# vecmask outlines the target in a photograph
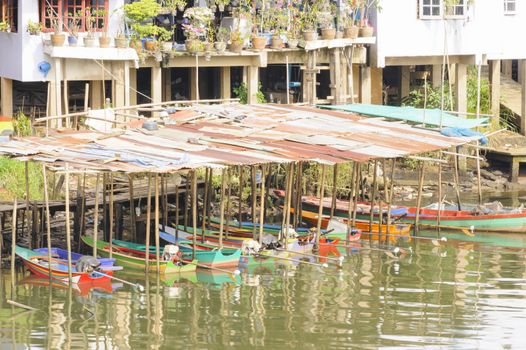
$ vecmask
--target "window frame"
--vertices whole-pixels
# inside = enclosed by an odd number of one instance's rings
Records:
[[[433,0],[429,0],[431,4],[424,4],[424,0],[418,0],[419,8],[419,19],[426,20],[451,19],[464,19],[468,16],[469,6],[469,0],[462,0],[463,2],[462,4],[446,6],[444,0],[439,0],[439,5],[432,5]],[[439,8],[439,15],[424,15],[424,8],[428,6],[431,10],[434,8]],[[463,8],[463,14],[448,14],[450,8]],[[455,12],[454,10],[451,12]]]
[[[54,30],[51,26],[50,18],[47,13],[50,3],[54,7],[59,19],[62,21],[64,31],[67,31],[70,17],[69,14],[69,10],[73,9],[76,11],[81,10],[82,15],[80,17],[79,29],[78,32],[86,32],[86,20],[85,13],[87,8],[90,8],[94,10],[105,10],[105,14],[104,17],[97,16],[97,21],[102,20],[107,26],[109,23],[109,0],[40,0],[40,22],[42,25],[42,32],[51,32]],[[94,32],[101,32],[105,29],[96,28]]]
[[[504,10],[503,8],[504,14],[505,15],[516,15],[517,11],[517,1],[515,0],[503,0]],[[514,6],[514,10],[509,10],[508,7],[509,4],[513,4]]]
[[[444,18],[447,19],[463,19],[467,17],[468,7],[468,0],[460,0],[464,2],[462,4],[452,5],[448,6],[441,0],[442,2],[444,14]],[[448,14],[448,9],[452,8],[451,9],[461,8],[463,13],[462,14],[458,14],[452,13],[454,14]]]
[[[18,25],[18,0],[0,0],[0,22],[7,21],[10,26],[10,32],[16,32],[19,30]]]
[[[443,1],[439,0],[439,5],[435,5],[432,4],[433,0],[429,0],[430,4],[426,5],[424,4],[424,0],[419,0],[419,19],[428,20],[438,19],[442,19],[443,17]],[[438,6],[439,10],[439,14],[437,15],[429,14],[431,15],[424,15],[424,9],[425,7],[429,7],[432,13],[432,9],[437,7]]]

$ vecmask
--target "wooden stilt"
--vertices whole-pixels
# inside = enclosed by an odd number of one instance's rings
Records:
[[[65,206],[66,234],[67,254],[68,274],[68,278],[71,282],[72,274],[71,243],[70,216],[70,209],[69,186],[69,167],[66,162],[65,169]]]
[[[165,180],[164,174],[160,174],[160,201],[160,212],[162,227],[163,231],[165,231],[165,225],[166,227],[165,219],[166,221],[165,212],[164,198],[165,190],[164,186]]]
[[[421,162],[420,167],[419,180],[418,189],[417,200],[415,218],[414,226],[415,236],[418,231],[419,220],[421,204],[422,193],[424,178],[424,174],[425,166],[423,162]]]
[[[459,161],[457,154],[454,157],[454,178],[456,195],[458,210],[462,210],[461,207],[460,190],[459,169],[459,165],[458,161]],[[457,152],[458,154],[458,149]]]
[[[319,247],[319,242],[321,234],[321,226],[322,222],[323,206],[324,190],[325,182],[326,166],[325,164],[321,164],[322,173],[321,174],[321,180],[320,191],[319,204],[318,215],[316,237],[316,242],[315,246],[313,250],[317,251]]]
[[[26,205],[25,207],[24,214],[25,219],[27,222],[27,233],[29,240],[29,248],[33,250],[34,236],[33,238],[34,232],[31,232],[30,226],[29,223],[30,219],[29,210],[30,207],[29,202],[30,193],[29,195],[29,182],[28,165],[28,161],[24,161],[25,168],[24,166],[25,178]]]
[[[442,210],[442,163],[438,162],[438,179],[437,190],[438,202],[437,221],[437,235],[440,231],[441,214]],[[438,154],[440,160],[442,157],[440,153]]]
[[[79,242],[79,248],[80,246],[80,240],[79,238],[81,222],[82,212],[82,193],[81,174],[77,174],[76,179],[76,195],[75,202],[76,200],[75,212],[73,218],[74,219],[73,226],[73,236],[75,242]]]
[[[192,214],[193,238],[193,251],[192,258],[195,259],[196,255],[196,246],[197,224],[197,177],[195,169],[192,173]]]
[[[396,158],[393,158],[392,161],[390,179],[390,187],[387,205],[387,215],[386,241],[388,241],[388,236],[390,233],[389,228],[391,224],[391,209],[394,190],[394,175],[396,160]]]
[[[231,218],[230,214],[231,194],[231,171],[230,167],[227,171],[227,192],[226,213],[226,237],[227,239],[229,235],[230,225],[230,218]]]
[[[481,176],[480,157],[480,151],[479,147],[476,147],[476,155],[477,175],[477,181],[478,195],[478,199],[479,205],[482,205],[482,195]],[[479,146],[479,141],[477,141],[477,146]],[[480,70],[480,66],[479,64],[479,68]]]
[[[45,218],[46,224],[46,233],[48,253],[48,261],[51,261],[51,226],[50,222],[49,199],[48,186],[47,179],[47,175],[46,166],[43,162],[42,167],[44,190],[45,210],[46,214]],[[52,274],[51,273],[51,269],[49,269],[49,278],[51,279]],[[1,253],[1,248],[0,251]]]
[[[155,213],[154,217],[155,235],[155,244],[156,266],[156,270],[158,274],[160,271],[160,258],[159,235],[159,214],[160,216],[159,209],[159,175],[157,172],[155,175]]]
[[[93,235],[93,256],[97,258],[97,250],[98,230],[98,226],[99,204],[99,186],[100,174],[97,174],[96,178],[95,191],[95,201],[94,214]]]
[[[188,221],[188,216],[189,204],[188,206],[189,201],[190,183],[188,177],[188,173],[187,176],[185,178],[185,185],[184,204],[184,215],[183,220],[184,226],[184,230],[187,231]]]
[[[262,244],[263,234],[263,229],[265,214],[265,182],[266,178],[265,180],[266,165],[263,164],[261,168],[262,173],[261,182],[260,204],[259,226],[259,243]]]
[[[295,208],[298,208],[297,211],[295,209],[295,214],[297,214],[295,218],[294,227],[297,227],[301,225],[302,219],[302,205],[303,175],[302,177],[303,171],[303,164],[302,162],[298,162],[297,167],[297,180],[296,187],[297,185],[296,192],[296,201]]]
[[[112,242],[113,238],[114,220],[114,184],[113,173],[110,173],[109,177],[110,179],[110,186],[109,207],[109,219],[109,247],[110,251],[109,253],[109,257],[112,258]]]
[[[227,170],[224,168],[222,169],[221,180],[221,188],[220,209],[220,219],[219,238],[219,249],[223,249],[223,233],[225,204],[225,186]]]
[[[108,217],[107,204],[107,180],[108,176],[105,172],[103,175],[102,195],[103,201],[103,214],[104,212],[103,219],[103,234],[104,240],[108,240],[109,235],[108,234],[108,220],[107,215]]]
[[[252,165],[251,168],[251,197],[252,201],[251,208],[251,212],[253,228],[253,239],[256,239],[256,234],[257,230],[256,225],[256,208],[257,198],[256,187],[257,189],[256,180],[256,169],[254,165]]]
[[[85,207],[86,202],[85,193],[86,175],[84,172],[83,176],[81,188],[81,193],[80,197],[81,199],[80,204],[81,208],[80,209],[79,228],[79,232],[75,235],[76,237],[77,247],[77,251],[80,251],[81,245],[81,241],[80,237],[85,234],[85,211],[86,205]]]
[[[356,162],[353,162],[351,169],[350,190],[349,194],[348,209],[347,231],[346,238],[346,244],[348,244],[352,228],[352,223],[353,203],[357,200],[354,198],[355,194],[355,186],[354,181],[356,180],[356,176],[357,166]]]
[[[130,217],[130,221],[131,231],[133,242],[137,242],[138,236],[137,238],[136,221],[135,205],[134,194],[134,176],[135,175],[132,174],[128,175],[129,189],[129,197]]]
[[[334,213],[336,208],[337,194],[337,186],[338,168],[338,164],[334,164],[333,169],[333,188],[331,202],[330,219],[334,218]]]
[[[178,226],[181,223],[179,222],[180,216],[180,200],[179,191],[180,183],[176,183],[175,190],[175,198],[176,196],[175,202],[176,210],[175,217],[176,227],[177,227],[175,236],[177,241],[179,235],[178,234],[179,231]]]
[[[210,226],[211,214],[211,207],[212,199],[214,195],[213,182],[213,177],[212,179],[213,174],[213,170],[211,169],[210,168],[209,175],[208,185],[209,187],[209,193],[208,200],[206,204],[207,210],[207,218],[206,216],[207,224],[207,228],[211,227]]]
[[[372,233],[372,229],[374,210],[375,198],[376,194],[377,182],[377,160],[374,160],[373,165],[374,166],[373,173],[373,182],[371,192],[370,202],[371,206],[370,207],[369,228],[369,232]],[[380,224],[379,229],[382,228]],[[379,235],[381,235],[381,232],[379,232]],[[372,235],[370,235],[371,239]]]
[[[149,252],[150,250],[151,223],[151,198],[152,194],[151,187],[151,173],[148,173],[147,191],[147,195],[146,218],[146,227],[145,248],[145,252]],[[149,269],[149,254],[145,254],[145,273],[148,273]]]
[[[290,171],[290,167],[285,167],[285,182],[284,180],[285,193],[283,205],[283,212],[282,216],[281,229],[278,238],[278,240],[283,242],[284,243],[286,242],[285,233],[286,218],[290,213],[289,211],[287,214],[288,200],[288,195],[290,191],[289,185],[290,181],[289,180],[292,175]]]
[[[208,176],[208,172],[212,170],[208,168],[205,168],[205,172],[204,179],[205,179],[204,188],[203,208],[202,215],[202,225],[201,229],[202,229],[201,240],[202,244],[205,240],[206,221],[207,215],[207,209],[208,197],[209,189]]]
[[[15,278],[15,261],[16,255],[15,251],[16,251],[17,229],[17,198],[15,197],[13,205],[12,217],[11,240],[11,259],[10,263],[11,267],[11,278],[12,284],[14,284]]]
[[[288,192],[286,193],[287,197],[285,212],[285,223],[284,234],[285,240],[284,238],[285,245],[286,247],[287,238],[289,237],[290,215],[290,211],[292,199],[293,180],[294,176],[294,163],[290,163],[289,168],[289,174],[287,188],[288,186]]]
[[[244,171],[243,166],[239,166],[239,199],[238,218],[239,228],[241,228],[242,224],[242,205],[243,201],[242,201],[244,185]]]
[[[168,224],[168,190],[167,192],[168,184],[168,178],[166,175],[162,175],[161,180],[162,180],[161,184],[162,192],[162,198],[163,218],[163,231],[166,231],[166,227]]]
[[[355,165],[356,169],[356,177],[354,187],[355,185],[355,190],[354,192],[355,196],[353,204],[352,225],[352,227],[356,227],[357,207],[358,209],[357,203],[358,205],[358,197],[361,184],[360,185],[361,177],[361,163],[358,163]]]

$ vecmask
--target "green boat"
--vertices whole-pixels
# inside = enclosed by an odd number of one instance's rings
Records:
[[[123,266],[130,269],[141,270],[145,270],[146,261],[144,255],[134,253],[126,248],[113,245],[112,250],[112,257],[115,258],[119,265]],[[179,273],[191,271],[195,271],[197,266],[197,260],[193,260],[192,262],[182,265],[177,265],[170,261],[159,261],[159,272],[162,274]],[[97,243],[97,253],[103,257],[110,257],[109,243],[104,241],[98,240]],[[148,263],[148,270],[151,272],[157,272],[157,263],[155,259],[150,259]],[[83,236],[81,238],[84,243],[93,248],[94,246],[93,237]]]

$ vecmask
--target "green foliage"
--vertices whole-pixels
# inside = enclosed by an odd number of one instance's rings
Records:
[[[402,99],[402,106],[411,106],[417,108],[424,108],[424,106],[428,109],[440,109],[441,107],[442,91],[441,87],[434,88],[428,84],[427,87],[427,103],[425,94],[424,87],[414,90],[410,91],[409,95]],[[446,81],[444,88],[444,110],[451,110],[453,105],[450,97],[449,90],[449,86]]]
[[[164,28],[160,28],[159,26],[153,25],[152,23],[148,23],[146,24],[134,24],[133,23],[132,28],[137,34],[140,38],[152,38],[156,37],[159,33],[160,29],[165,30]]]
[[[142,22],[152,18],[158,15],[161,8],[161,5],[154,0],[140,0],[138,1],[124,5],[124,9],[126,17],[133,22]]]
[[[248,89],[245,83],[243,83],[233,89],[234,91],[235,96],[240,99],[240,103],[245,104],[247,104],[248,100]],[[266,99],[262,91],[261,90],[261,83],[259,83],[259,87],[257,92],[256,95],[257,103],[266,103]]]
[[[475,66],[471,66],[468,71],[467,88],[467,108],[468,112],[472,113],[476,113],[477,107],[477,69]],[[490,91],[489,82],[487,78],[481,78],[480,93],[480,114],[487,114],[491,113],[490,100]]]
[[[25,166],[24,162],[4,157],[0,157],[0,200],[11,200],[15,198],[25,198]],[[28,169],[29,187],[30,199],[42,200],[43,196],[43,180],[42,169],[38,164],[30,162],[28,165]]]
[[[31,123],[30,118],[23,113],[24,112],[18,111],[20,112],[16,113],[14,117],[12,122],[14,131],[17,136],[30,136],[32,133]]]

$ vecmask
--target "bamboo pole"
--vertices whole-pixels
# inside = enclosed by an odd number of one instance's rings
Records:
[[[455,188],[457,203],[459,212],[461,209],[462,211],[461,206],[460,192],[459,177],[459,170],[458,157],[456,154],[454,157],[454,176]]]
[[[295,198],[293,218],[294,218],[293,225],[295,228],[299,226],[299,224],[301,221],[301,210],[302,204],[301,200],[302,194],[302,163],[300,160],[297,164],[296,181],[296,185]]]
[[[376,193],[377,183],[377,160],[374,160],[373,165],[374,166],[373,173],[373,182],[372,186],[370,202],[371,204],[370,208],[369,227],[369,232],[372,232],[372,227],[374,211],[374,206]],[[379,239],[381,235],[381,224],[380,222],[379,229]]]
[[[51,261],[51,226],[50,222],[49,201],[48,187],[47,180],[46,166],[43,162],[42,167],[43,174],[44,190],[45,207],[46,213],[46,231],[47,239],[48,257],[48,261]],[[51,279],[52,274],[51,273],[51,269],[49,269],[49,278]],[[0,251],[1,253],[1,248]]]
[[[168,179],[165,175],[161,175],[161,180],[162,198],[163,218],[163,231],[166,231],[166,227],[168,224],[168,196],[167,185]]]
[[[440,162],[438,165],[438,182],[437,191],[438,201],[437,222],[437,235],[440,231],[441,214],[442,210],[442,165]],[[441,156],[439,152],[439,156],[441,159]]]
[[[16,252],[15,254],[16,249],[17,229],[17,198],[15,197],[13,205],[12,219],[11,238],[11,263],[10,261],[11,269],[11,278],[12,284],[14,284],[15,278],[15,262]]]
[[[189,195],[190,187],[189,189],[190,184],[188,180],[188,173],[187,176],[185,178],[185,185],[184,204],[184,215],[183,217],[184,231],[187,231],[188,221],[188,209]]]
[[[70,209],[69,186],[69,167],[66,162],[65,169],[65,198],[66,232],[67,255],[68,273],[68,278],[70,282],[72,278],[72,270],[71,247],[70,224]]]
[[[239,228],[241,228],[242,224],[242,200],[244,184],[244,171],[243,166],[239,165],[239,201],[238,220]]]
[[[146,227],[145,248],[145,252],[147,252],[145,255],[145,272],[147,273],[149,270],[149,256],[150,246],[151,224],[151,194],[152,196],[151,189],[151,173],[148,173],[147,196],[146,222]],[[177,229],[176,232],[178,231]]]
[[[109,237],[108,233],[107,202],[107,190],[108,174],[104,173],[103,176],[102,195],[103,193],[103,214],[104,212],[103,219],[103,236],[106,241]]]
[[[419,182],[418,187],[417,202],[416,209],[414,226],[415,234],[418,232],[418,228],[420,212],[421,205],[422,191],[423,187],[424,177],[425,164],[421,161],[420,167]]]
[[[110,173],[109,177],[110,179],[110,188],[109,209],[109,257],[112,258],[112,247],[113,233],[113,229],[114,201],[114,186],[113,173]]]
[[[207,225],[208,229],[210,227],[211,215],[211,205],[213,194],[214,194],[213,189],[213,170],[214,169],[210,168],[209,175],[208,183],[209,189],[209,193],[208,200],[206,204],[207,210],[207,215],[206,219],[207,221]]]
[[[24,162],[25,183],[26,201],[25,200],[26,205],[24,211],[24,215],[25,219],[27,222],[27,233],[29,237],[29,248],[32,249],[33,247],[33,238],[34,232],[31,232],[29,222],[30,218],[29,213],[29,178],[28,161]]]
[[[129,189],[129,200],[130,212],[131,228],[132,238],[134,242],[137,242],[136,220],[135,208],[134,191],[134,179],[133,174],[128,175]]]
[[[96,178],[95,193],[95,201],[94,216],[93,237],[93,256],[97,258],[97,251],[98,229],[98,225],[99,203],[99,188],[100,174],[97,174]]]
[[[331,201],[330,218],[331,219],[333,219],[336,205],[337,197],[337,184],[338,168],[338,164],[334,164],[333,169],[333,188]]]
[[[287,212],[286,212],[288,205],[288,193],[290,192],[289,183],[289,179],[291,175],[290,172],[290,166],[289,168],[285,167],[285,182],[284,180],[285,192],[283,206],[283,212],[281,225],[281,229],[279,233],[278,240],[283,241],[281,242],[286,242],[285,235],[285,228]]]
[[[165,225],[166,227],[165,220],[165,213],[164,198],[165,190],[164,186],[165,178],[163,174],[160,174],[160,215],[162,226],[163,231],[165,231]]]
[[[192,260],[195,259],[196,255],[196,245],[197,223],[197,178],[196,171],[195,169],[192,173],[192,215],[193,237],[193,245],[192,249],[193,251]]]
[[[86,206],[85,189],[86,179],[86,175],[84,172],[83,177],[81,192],[81,204],[80,219],[79,230],[79,234],[77,234],[78,244],[77,243],[78,248],[77,248],[80,252],[81,245],[81,241],[80,237],[85,233],[85,212]]]
[[[285,237],[284,242],[286,243],[289,236],[290,215],[290,211],[292,199],[293,180],[294,176],[294,163],[290,163],[289,168],[289,173],[288,186],[289,190],[287,193],[287,205],[285,213],[286,217],[285,222]]]
[[[356,222],[358,203],[358,197],[360,188],[361,174],[361,168],[362,164],[357,162],[356,167],[356,178],[354,186],[355,186],[355,196],[353,204],[352,225],[352,227],[356,227]]]
[[[476,155],[477,175],[477,179],[478,195],[478,199],[480,206],[482,203],[482,195],[481,176],[480,156],[480,149],[478,148],[476,148]],[[477,146],[479,143],[479,141],[477,141]],[[480,70],[480,65],[479,68]],[[479,93],[480,95],[480,90]]]
[[[226,237],[227,239],[229,235],[230,225],[230,214],[231,194],[231,170],[230,167],[227,171],[227,193],[226,214]]]
[[[257,197],[256,188],[257,190],[256,181],[256,169],[254,165],[252,165],[251,168],[251,195],[252,201],[251,208],[251,212],[253,227],[253,239],[256,239],[256,232],[257,228],[256,227],[256,213]]]
[[[391,216],[391,209],[393,197],[394,189],[394,175],[396,160],[396,158],[393,158],[392,161],[391,169],[389,197],[387,205],[387,216],[386,241],[388,236],[387,235],[390,234]]]
[[[159,243],[159,175],[157,172],[155,175],[155,214],[154,218],[155,232],[155,243],[156,265],[156,270],[158,274],[160,271],[160,264],[159,257],[160,259]]]
[[[207,215],[207,207],[208,199],[209,193],[208,195],[209,190],[208,175],[209,169],[211,172],[211,169],[207,168],[205,168],[205,172],[204,179],[205,177],[204,190],[203,206],[202,217],[202,227],[201,240],[202,244],[205,240],[206,221]]]
[[[175,190],[176,204],[176,211],[175,215],[176,227],[175,234],[176,240],[178,240],[178,236],[179,228],[178,229],[179,224],[180,210],[180,206],[179,191],[180,183],[176,183]]]
[[[315,246],[313,250],[318,250],[319,246],[319,242],[321,234],[322,217],[323,211],[323,204],[325,180],[326,169],[326,165],[325,164],[321,164],[322,171],[321,178],[320,190],[319,205],[318,213],[317,226],[316,242]]]
[[[220,209],[220,218],[219,239],[219,249],[223,249],[223,230],[224,222],[225,200],[225,189],[226,175],[227,171],[224,167],[222,170],[221,179],[221,188]]]
[[[355,174],[357,169],[357,165],[354,161],[351,168],[351,176],[350,185],[351,187],[349,196],[348,207],[348,213],[347,228],[346,241],[348,244],[350,233],[351,235],[352,223],[353,204],[356,200],[354,198],[355,191],[355,187],[354,183],[355,179]]]
[[[265,213],[265,177],[266,165],[263,164],[262,167],[261,189],[260,198],[260,211],[259,224],[260,222],[259,229],[259,241],[260,245],[262,245],[263,233],[263,229]]]

